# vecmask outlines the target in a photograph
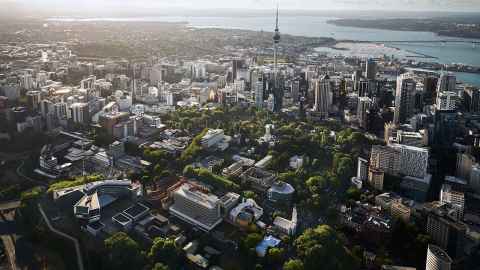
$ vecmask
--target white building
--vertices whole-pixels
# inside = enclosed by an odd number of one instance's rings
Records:
[[[88,104],[86,103],[73,103],[70,107],[71,114],[71,118],[74,123],[84,124],[89,122],[89,111]]]
[[[231,141],[231,137],[224,134],[224,131],[221,129],[209,129],[205,135],[202,138],[200,142],[203,148],[206,149],[218,149],[223,151],[224,150],[229,147],[229,142]]]
[[[446,203],[450,203],[453,207],[459,211],[459,218],[462,219],[463,217],[465,206],[465,194],[462,192],[457,191],[453,190],[451,185],[447,184],[443,184],[440,193],[440,201]]]
[[[196,226],[205,231],[210,231],[222,221],[221,210],[221,202],[218,197],[203,190],[189,183],[185,183],[173,193],[174,204],[169,209],[171,214],[191,224]]]
[[[442,91],[444,92],[440,92],[437,94],[436,105],[436,109],[439,110],[457,110],[459,102],[460,102],[460,98],[456,92],[448,91]]]

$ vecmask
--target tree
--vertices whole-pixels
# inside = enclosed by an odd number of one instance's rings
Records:
[[[302,261],[297,259],[290,259],[290,260],[286,262],[283,266],[283,270],[305,270],[304,265]]]
[[[256,199],[257,196],[256,196],[255,192],[254,192],[250,190],[247,190],[243,192],[243,197],[244,197],[248,199]]]
[[[304,262],[305,270],[316,269],[321,265],[323,270],[343,270],[356,269],[355,265],[355,261],[353,257],[345,247],[342,239],[334,229],[327,225],[321,225],[313,229],[308,229],[296,239],[294,243],[298,256]]]
[[[161,263],[157,263],[153,266],[152,270],[169,270],[169,267]]]
[[[278,248],[274,247],[269,249],[267,255],[267,259],[269,263],[274,264],[278,264],[282,262],[285,251],[283,248]]]
[[[171,268],[175,267],[178,261],[178,252],[175,246],[174,240],[169,238],[156,237],[158,238],[155,238],[148,254],[148,257],[151,262],[166,262]]]
[[[139,245],[124,232],[118,232],[105,240],[104,243],[106,250],[107,256],[105,257],[106,261],[107,269],[140,269],[144,266],[144,262]]]
[[[262,239],[262,235],[257,233],[251,233],[247,235],[243,241],[243,244],[246,249],[248,249],[255,248]]]

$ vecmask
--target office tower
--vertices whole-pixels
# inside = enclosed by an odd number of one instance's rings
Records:
[[[32,74],[28,73],[26,73],[20,76],[20,85],[23,89],[28,90],[32,89],[34,86],[34,82]]]
[[[376,79],[377,67],[377,63],[371,58],[366,61],[365,72],[365,77],[369,80],[374,80]]]
[[[377,190],[381,191],[383,190],[384,180],[384,171],[383,171],[380,169],[370,167],[369,170],[368,177],[368,181],[371,186]]]
[[[400,170],[400,153],[396,149],[386,146],[377,145],[373,145],[372,147],[370,159],[370,167],[376,169],[383,171],[389,174],[397,174]]]
[[[325,74],[321,79],[313,80],[314,86],[314,106],[313,111],[320,113],[322,118],[327,118],[329,114],[330,108],[332,104],[332,99],[333,97],[331,83],[329,76]]]
[[[433,141],[435,145],[450,146],[454,143],[457,133],[458,122],[457,118],[457,114],[453,111],[436,111],[434,115],[434,126]]]
[[[243,67],[244,63],[242,59],[232,59],[232,77],[230,82],[233,82],[238,79],[238,74],[239,70]]]
[[[445,91],[456,91],[456,78],[454,74],[448,73],[443,72],[440,77],[437,84],[437,93],[439,93]]]
[[[436,95],[437,83],[438,79],[432,76],[428,76],[424,78],[423,83],[424,87],[423,92],[424,92],[423,99],[425,104],[428,105],[433,105],[436,99]]]
[[[461,257],[463,254],[463,250],[465,241],[466,233],[466,225],[449,216],[449,212],[452,212],[448,209],[442,209],[435,209],[430,213],[428,214],[427,225],[427,232],[431,237],[434,243],[447,252],[450,257],[455,258]]]
[[[436,109],[438,110],[442,110],[453,111],[457,110],[458,104],[460,102],[460,98],[456,92],[444,91],[443,92],[439,92],[437,95],[436,104]]]
[[[426,270],[450,270],[451,268],[452,260],[444,250],[437,246],[429,244],[427,249]]]
[[[360,80],[356,82],[356,89],[359,97],[365,97],[369,95],[369,81],[368,81],[364,79],[360,79]]]
[[[185,183],[173,193],[174,204],[169,209],[170,213],[179,218],[205,231],[210,231],[222,221],[221,211],[220,210],[221,202],[218,197],[199,187],[189,183]]]
[[[469,183],[470,187],[474,190],[475,193],[480,195],[480,164],[477,163],[472,166],[470,174]]]
[[[82,90],[83,89],[92,89],[94,88],[94,84],[96,80],[96,77],[92,75],[85,79],[81,80],[80,85]]]
[[[469,180],[472,167],[476,162],[475,157],[467,153],[458,153],[457,155],[456,172],[456,176],[465,180]]]
[[[357,112],[357,116],[358,122],[360,127],[366,129],[368,125],[368,123],[367,119],[368,113],[367,113],[370,108],[372,104],[372,100],[370,98],[366,97],[359,97],[358,99]]]
[[[362,74],[361,70],[355,70],[353,74],[352,75],[353,86],[355,91],[357,91],[357,84],[360,80],[362,76]]]
[[[33,110],[31,111],[36,111],[40,109],[41,96],[41,92],[39,91],[29,91],[26,93],[27,99],[27,105],[28,109]]]
[[[263,108],[264,98],[264,86],[263,81],[256,81],[254,85],[255,97],[255,104],[257,108]]]
[[[387,144],[389,144],[390,138],[393,137],[397,137],[397,132],[398,126],[394,124],[391,122],[387,123],[385,123],[384,128],[384,142]]]
[[[357,169],[357,178],[361,180],[362,182],[368,179],[368,162],[366,159],[359,157],[358,156]]]
[[[412,75],[408,74],[409,73],[400,75],[397,79],[396,93],[395,100],[394,124],[398,125],[403,123],[414,114],[415,96],[416,87],[416,83],[410,76]]]
[[[444,203],[448,203],[452,205],[452,207],[458,210],[458,218],[462,221],[463,217],[465,206],[465,194],[462,192],[454,190],[451,185],[447,184],[443,184],[440,193],[440,201]]]
[[[396,144],[392,144],[391,147],[397,150],[400,154],[400,173],[404,175],[421,178],[425,177],[427,173],[429,154],[428,149],[424,148],[410,146],[406,145]]]
[[[280,42],[280,34],[278,24],[278,8],[277,6],[276,17],[276,23],[275,32],[273,37],[274,59],[274,73],[273,71],[274,83],[273,91],[274,97],[273,109],[275,112],[279,112],[282,108],[283,94],[283,86],[279,84],[278,65],[278,45]]]
[[[86,103],[73,103],[70,107],[71,114],[71,118],[74,123],[82,124],[86,124],[90,121],[89,116],[89,111],[88,104]]]
[[[464,108],[469,112],[476,113],[480,112],[480,90],[474,87],[465,87],[464,94],[463,93],[464,101]]]
[[[291,96],[294,102],[298,102],[299,101],[300,89],[300,80],[296,79],[291,82]]]

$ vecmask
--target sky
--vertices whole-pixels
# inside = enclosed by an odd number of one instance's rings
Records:
[[[272,9],[278,4],[282,10],[378,10],[435,11],[480,11],[480,0],[276,0],[167,0],[0,0],[0,4],[15,10],[24,10],[44,12],[54,12],[77,11],[81,10],[89,12],[99,12],[103,11],[112,12],[116,11],[124,12],[129,11],[134,12],[151,11],[157,9],[192,9],[196,10],[200,9]]]

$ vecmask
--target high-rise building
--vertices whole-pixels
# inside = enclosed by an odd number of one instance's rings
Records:
[[[475,192],[476,193],[480,195],[480,164],[477,163],[473,165],[470,173],[469,184],[470,186]]]
[[[399,76],[397,80],[395,99],[394,124],[398,125],[403,123],[413,115],[414,113],[415,100],[416,82],[412,79],[410,74],[406,73]]]
[[[452,207],[458,210],[458,218],[463,220],[463,216],[465,207],[465,194],[462,192],[453,189],[451,185],[447,184],[443,184],[440,193],[440,201],[444,203],[448,203],[452,205]]]
[[[221,202],[218,197],[199,187],[189,183],[185,183],[173,193],[174,204],[169,209],[170,213],[179,218],[191,224],[196,226],[205,231],[210,231],[222,221],[221,208]]]
[[[328,75],[324,75],[321,79],[313,80],[314,86],[315,101],[314,104],[314,111],[320,113],[322,118],[327,118],[329,114],[332,103],[333,96],[332,92],[332,88],[330,79]]]
[[[395,175],[400,174],[413,177],[422,178],[427,175],[429,153],[428,149],[398,144],[391,144],[388,146],[384,146],[376,145],[372,146],[370,161],[370,166],[373,168],[380,169],[386,173]]]
[[[39,91],[29,91],[26,93],[27,99],[27,105],[29,109],[35,111],[39,110],[40,106],[41,98],[41,92]]]
[[[368,180],[369,184],[375,189],[381,191],[383,190],[384,180],[384,173],[382,170],[370,167],[369,169]]]
[[[366,129],[368,125],[367,117],[368,115],[368,111],[370,108],[372,104],[372,100],[370,98],[366,97],[359,97],[358,99],[357,112],[357,116],[358,122],[360,127]]]
[[[428,165],[429,153],[428,149],[424,148],[417,147],[399,144],[394,144],[390,145],[400,153],[400,173],[404,175],[421,178],[425,177],[427,174]]]
[[[444,73],[446,72],[442,73],[438,81],[437,86],[437,92],[439,93],[445,91],[456,91],[456,77],[454,74],[450,73]]]
[[[397,174],[400,170],[400,153],[396,149],[386,146],[377,145],[373,145],[372,147],[370,159],[370,167],[372,168],[381,170],[389,174]]]
[[[255,99],[255,104],[257,108],[263,108],[264,98],[264,86],[263,81],[257,81],[254,83]]]
[[[451,268],[452,260],[444,250],[437,246],[429,244],[428,246],[426,264],[426,270],[450,270]]]
[[[365,77],[369,80],[375,80],[376,78],[377,68],[377,64],[374,59],[371,59],[371,58],[366,61],[365,69],[366,67],[365,73]]]
[[[465,153],[458,153],[457,155],[456,172],[456,176],[465,180],[469,180],[472,169],[472,166],[476,163],[475,156],[474,158],[471,154]]]
[[[437,94],[436,105],[436,109],[438,110],[442,110],[453,111],[457,110],[459,102],[460,102],[460,98],[456,92],[446,91],[442,91]]]
[[[82,124],[86,124],[90,121],[89,116],[89,108],[87,103],[73,103],[70,107],[71,114],[71,118],[74,123]]]
[[[472,87],[465,87],[464,93],[463,98],[464,96],[464,102],[465,102],[464,106],[466,110],[473,113],[477,113],[480,112],[480,91],[478,88]]]
[[[423,83],[424,88],[423,89],[423,94],[424,92],[423,98],[424,104],[429,105],[433,105],[436,99],[437,81],[439,80],[435,77],[431,76],[428,76],[424,78]]]
[[[368,176],[368,162],[366,159],[359,157],[358,156],[357,174],[357,178],[360,179],[363,183],[363,181],[367,180]]]
[[[449,216],[450,210],[436,209],[430,213],[429,213],[427,221],[427,232],[431,237],[434,243],[443,249],[453,258],[461,257],[463,254],[463,250],[465,241],[466,233],[466,226],[465,224],[454,219]]]

